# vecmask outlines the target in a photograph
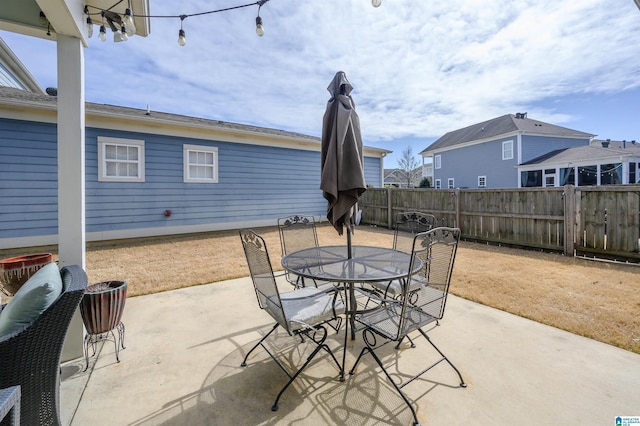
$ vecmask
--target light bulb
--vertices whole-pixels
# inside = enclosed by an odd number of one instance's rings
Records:
[[[115,31],[114,34],[114,42],[121,42],[126,40],[124,39],[123,38],[123,34],[118,31]]]
[[[261,17],[257,16],[259,17],[256,17],[256,34],[260,37],[262,37],[264,34],[265,33]]]
[[[181,46],[185,46],[186,44],[186,38],[185,33],[183,29],[180,29],[179,31],[178,44]]]
[[[125,25],[123,24],[121,27],[121,32],[120,30],[121,36],[122,41],[127,41],[128,39],[129,38],[127,29]]]
[[[376,8],[380,6],[382,2],[382,0],[372,0],[372,3],[373,7],[377,7]]]
[[[91,18],[89,17],[88,16],[86,21],[87,37],[90,38],[91,38],[93,34],[93,23]]]
[[[128,36],[132,36],[136,34],[136,29],[133,18],[132,14],[131,9],[127,8],[125,12],[125,14],[122,20],[123,24],[123,25],[126,29],[126,33]]]
[[[105,40],[106,42],[106,29],[104,25],[102,25],[100,26],[99,35],[99,39],[104,42]]]

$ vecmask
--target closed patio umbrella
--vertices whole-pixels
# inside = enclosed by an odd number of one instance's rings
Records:
[[[346,225],[347,229],[348,254],[351,258],[351,236],[354,227],[356,215],[356,204],[359,198],[366,190],[363,160],[363,146],[358,115],[355,110],[355,105],[350,95],[353,88],[343,71],[338,71],[334,77],[327,89],[331,95],[323,118],[321,172],[321,188],[324,198],[328,201],[327,218],[341,236]]]

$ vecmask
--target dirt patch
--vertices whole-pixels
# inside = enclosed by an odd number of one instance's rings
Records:
[[[464,298],[635,352],[640,353],[640,272],[640,266],[608,263],[566,257],[561,255],[465,242],[461,242],[455,264],[451,292]],[[224,231],[199,234],[92,243],[88,244],[86,269],[91,283],[108,280],[127,280],[129,297],[246,276],[249,274],[237,231]],[[359,227],[353,237],[353,244],[387,246],[392,247],[393,234],[390,230],[372,227]],[[265,238],[275,270],[281,270],[280,260],[281,252],[278,233],[275,227],[255,229]],[[346,244],[346,236],[340,236],[329,225],[319,225],[318,236],[321,245]],[[0,251],[0,259],[27,253],[18,251]],[[47,249],[55,254],[55,247]],[[44,251],[40,248],[31,251]]]

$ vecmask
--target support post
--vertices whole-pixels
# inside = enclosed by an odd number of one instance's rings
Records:
[[[79,265],[85,270],[85,100],[84,77],[84,50],[81,39],[58,34],[57,43],[57,73],[58,77],[57,132],[58,178],[58,238],[59,266]],[[63,348],[62,361],[74,359],[82,356],[83,324],[78,309],[71,322]]]

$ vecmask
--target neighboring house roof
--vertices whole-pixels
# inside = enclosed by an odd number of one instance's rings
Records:
[[[87,119],[87,125],[96,125],[89,122],[89,118],[101,121],[108,117],[110,128],[118,128],[118,122],[130,129],[132,125],[145,127],[139,131],[164,134],[166,126],[176,126],[208,132],[213,131],[229,134],[229,138],[223,140],[236,141],[242,141],[237,136],[250,134],[301,143],[305,143],[317,147],[321,144],[321,138],[294,132],[228,122],[154,111],[87,102],[85,108]],[[55,122],[56,118],[57,100],[55,96],[42,95],[8,87],[0,87],[0,110],[4,109],[23,110],[28,106],[41,110],[47,110],[51,112],[51,116],[48,121]],[[365,153],[370,155],[381,156],[393,152],[385,149],[365,146]],[[21,112],[12,118],[21,119],[27,119]],[[45,122],[45,117],[38,117]]]
[[[513,134],[525,134],[546,135],[558,137],[575,138],[591,138],[596,135],[578,131],[528,118],[526,118],[526,113],[516,115],[509,114],[463,128],[449,132],[445,134],[424,150],[420,154],[444,150],[459,145],[479,142]]]
[[[15,55],[1,37],[0,40],[0,86],[12,87],[37,93],[44,94],[45,92],[35,78]]]
[[[627,140],[621,141],[615,141],[608,139],[609,140],[595,139],[589,143],[593,146],[599,146],[613,148],[624,148],[628,146],[639,145],[640,143],[634,140],[628,141]]]
[[[621,157],[628,156],[640,156],[640,144],[629,144],[624,148],[611,147],[607,148],[592,145],[556,150],[522,164],[521,166],[530,166],[535,165],[539,166],[575,163],[585,163],[591,161],[597,163],[608,160],[615,161],[619,161]]]
[[[384,179],[383,179],[385,184],[392,184],[396,183],[401,184],[407,184],[407,178],[403,169],[395,168],[393,169],[384,169],[383,173]],[[412,176],[414,181],[422,177],[422,167],[420,166],[412,171]]]

